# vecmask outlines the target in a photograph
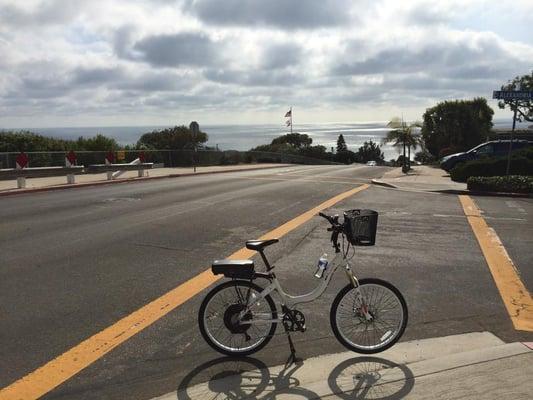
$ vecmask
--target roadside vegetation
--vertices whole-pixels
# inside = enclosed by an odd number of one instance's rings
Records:
[[[533,176],[509,175],[510,176],[474,177],[469,177],[467,181],[467,186],[468,190],[477,191],[492,192],[515,193],[522,193],[533,194]]]
[[[363,145],[359,147],[356,152],[349,150],[343,135],[340,134],[337,141],[336,151],[327,151],[326,147],[322,145],[312,145],[313,141],[307,134],[291,133],[273,139],[271,143],[258,146],[249,151],[268,152],[295,155],[341,163],[348,164],[356,162],[361,163],[365,163],[369,161],[375,161],[379,164],[384,163],[384,156],[379,145],[372,141],[365,141]]]
[[[471,177],[481,177],[502,176],[506,175],[507,159],[506,155],[495,158],[487,158],[461,163],[451,170],[450,173],[452,180],[459,182],[466,182]],[[511,157],[510,174],[515,175],[522,175],[524,176],[533,175],[533,146],[513,153]]]
[[[117,143],[115,139],[99,134],[93,137],[87,138],[81,137],[76,140],[70,140],[53,138],[44,136],[27,131],[0,131],[0,152],[18,152],[22,151],[26,152],[39,151],[45,152],[48,151],[105,151],[121,149],[121,146]]]

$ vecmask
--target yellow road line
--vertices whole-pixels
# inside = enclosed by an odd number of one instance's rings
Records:
[[[216,276],[208,269],[172,290],[77,345],[56,358],[8,386],[0,390],[0,400],[26,400],[39,398],[64,382],[127,340],[193,297],[219,279],[220,275]],[[281,237],[309,220],[317,213],[369,187],[369,185],[363,185],[338,195],[324,202],[310,210],[265,234],[260,239]],[[242,247],[241,249],[229,256],[230,259],[250,258],[255,252]]]
[[[468,195],[460,195],[459,198],[465,213],[479,244],[508,313],[516,330],[529,331],[533,331],[533,298],[523,284],[516,268],[495,231],[487,225],[474,201]]]

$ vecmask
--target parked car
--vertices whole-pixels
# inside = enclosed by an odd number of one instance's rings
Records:
[[[483,143],[465,152],[452,154],[442,158],[440,162],[441,168],[448,172],[455,167],[459,163],[478,159],[482,157],[494,157],[503,156],[508,153],[510,140],[499,140],[497,141],[491,141]],[[512,150],[513,152],[524,148],[528,146],[533,146],[533,141],[521,140],[512,140]]]
[[[375,166],[377,165],[376,161],[369,161],[365,164],[368,166]]]

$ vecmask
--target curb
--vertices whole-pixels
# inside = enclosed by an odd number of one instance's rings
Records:
[[[533,198],[533,194],[523,193],[518,193],[496,192],[474,191],[468,190],[464,190],[447,189],[443,190],[436,190],[432,192],[438,192],[442,193],[463,195],[484,196],[501,197],[524,198]]]
[[[372,179],[371,182],[373,184],[380,186],[391,188],[393,188],[397,189],[398,187],[392,184],[387,183],[376,179]]]
[[[223,173],[240,172],[271,169],[278,168],[285,168],[291,165],[279,165],[281,166],[259,167],[244,169],[236,169],[190,173],[172,174],[160,176],[148,177],[140,177],[126,178],[108,181],[100,181],[81,183],[70,185],[66,184],[62,185],[50,186],[28,189],[9,189],[6,191],[0,191],[0,197],[50,191],[62,190],[106,185],[130,183],[152,180],[183,177]]]
[[[437,193],[459,195],[485,196],[500,197],[523,198],[533,198],[533,194],[521,193],[492,192],[478,191],[465,190],[457,189],[446,189],[428,190],[420,189],[417,191],[422,191],[430,193]],[[404,189],[389,183],[374,179],[372,179],[370,183],[380,186],[397,189]]]

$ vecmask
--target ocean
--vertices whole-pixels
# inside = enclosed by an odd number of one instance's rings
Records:
[[[395,159],[399,154],[398,150],[389,145],[382,145],[382,141],[389,130],[386,126],[386,122],[356,122],[348,123],[296,124],[292,131],[309,135],[313,140],[314,145],[324,145],[327,149],[336,148],[336,144],[339,134],[343,134],[344,138],[349,149],[355,151],[366,141],[372,141],[380,144],[386,160]],[[245,151],[262,144],[268,144],[275,138],[289,132],[286,127],[281,125],[266,124],[262,125],[201,125],[200,129],[208,134],[209,138],[207,146],[217,147],[222,150],[236,150]],[[68,139],[76,139],[81,136],[93,136],[99,133],[114,138],[122,145],[135,144],[142,134],[156,130],[163,129],[170,126],[125,126],[123,127],[83,127],[33,128],[28,130],[47,136]],[[494,120],[494,128],[511,128],[511,120]]]

